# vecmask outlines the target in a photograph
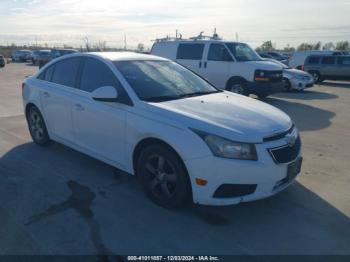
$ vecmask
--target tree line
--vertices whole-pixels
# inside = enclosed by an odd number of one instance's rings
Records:
[[[325,43],[323,44],[319,41],[315,43],[314,44],[305,42],[300,44],[298,47],[292,47],[288,45],[281,50],[281,51],[290,52],[296,51],[317,50],[331,50],[346,51],[350,51],[350,45],[349,41],[340,41],[336,43],[330,42]],[[271,40],[261,43],[263,44],[255,49],[258,51],[272,51],[277,50],[275,46],[272,42]]]

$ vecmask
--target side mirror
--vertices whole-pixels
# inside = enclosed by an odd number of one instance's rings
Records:
[[[116,89],[114,87],[110,86],[104,86],[94,90],[91,95],[92,99],[97,100],[95,101],[112,102],[116,102],[118,97],[118,93]]]

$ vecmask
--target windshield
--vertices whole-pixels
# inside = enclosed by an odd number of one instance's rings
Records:
[[[226,43],[227,46],[238,62],[239,61],[260,61],[261,59],[259,55],[251,48],[246,44],[240,43]]]
[[[128,82],[140,99],[147,101],[158,102],[183,98],[192,96],[203,95],[212,93],[221,92],[212,86],[204,80],[189,70],[176,63],[168,61],[118,61],[113,63]]]

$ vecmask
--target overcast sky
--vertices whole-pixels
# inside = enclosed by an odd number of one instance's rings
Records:
[[[238,32],[239,41],[244,41],[256,47],[266,40],[272,40],[279,48],[289,44],[293,46],[305,41],[313,43],[319,40],[323,42],[345,40],[350,40],[350,0],[235,0],[87,0],[0,0],[0,45],[13,42],[24,44],[33,43],[59,45],[65,43],[70,45],[79,46],[84,43],[84,38],[88,37],[91,42],[106,41],[108,46],[124,46],[124,34],[129,47],[135,46],[139,43],[144,43],[147,47],[152,45],[151,40],[169,34],[174,36],[176,28],[185,37],[197,35],[201,31],[211,35],[215,26],[219,34],[226,39],[235,39]]]

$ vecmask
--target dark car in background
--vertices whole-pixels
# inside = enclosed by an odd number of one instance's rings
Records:
[[[263,58],[273,59],[278,61],[282,63],[287,65],[288,63],[288,61],[286,57],[281,54],[277,52],[271,51],[267,51],[263,52],[259,52],[259,55]]]
[[[308,72],[313,76],[315,82],[319,83],[326,79],[339,80],[350,80],[350,56],[348,55],[334,56],[336,55],[310,55],[305,61],[303,69]]]
[[[0,54],[0,67],[5,67],[6,62],[4,56]]]
[[[35,63],[33,64],[43,65],[50,61],[52,58],[51,54],[51,50],[40,50],[35,59]]]
[[[52,49],[51,51],[51,55],[52,59],[63,56],[69,54],[77,53],[80,51],[73,49]]]
[[[51,50],[49,55],[47,56],[42,56],[42,58],[38,61],[39,67],[40,68],[53,59],[66,55],[76,53],[80,52],[79,51],[74,49],[58,49],[56,48]]]
[[[12,60],[12,61],[21,62],[25,62],[31,59],[32,55],[32,52],[29,50],[17,50],[13,52],[11,56]]]

